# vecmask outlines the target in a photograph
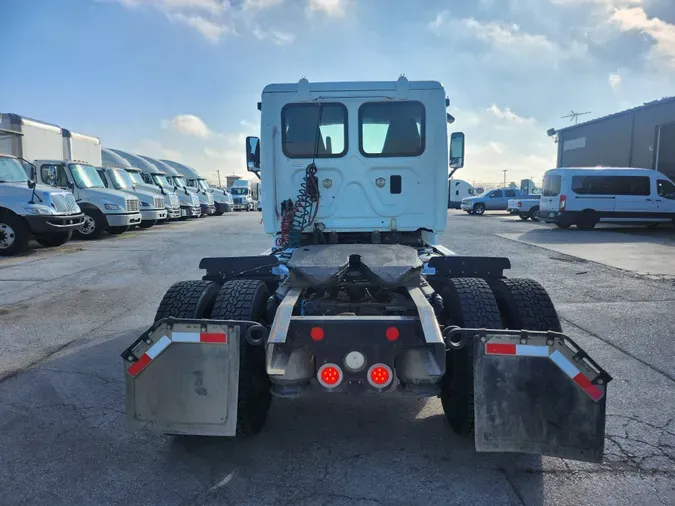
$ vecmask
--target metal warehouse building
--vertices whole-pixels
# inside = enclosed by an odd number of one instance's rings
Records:
[[[604,166],[650,168],[658,170],[671,178],[675,178],[675,96],[647,103],[642,106],[558,130],[549,130],[548,135],[558,135],[558,167],[573,167]]]

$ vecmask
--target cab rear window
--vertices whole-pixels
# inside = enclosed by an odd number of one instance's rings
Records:
[[[359,109],[359,136],[360,150],[363,155],[369,157],[395,157],[418,156],[425,151],[425,110],[422,103],[415,101],[406,101],[404,102],[372,102],[364,103]]]
[[[288,158],[323,158],[342,157],[347,153],[347,108],[342,104],[336,103],[306,104],[288,104],[282,110],[282,151]]]

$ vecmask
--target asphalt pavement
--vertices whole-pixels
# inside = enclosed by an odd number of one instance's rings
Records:
[[[541,282],[551,294],[563,322],[564,330],[616,378],[608,387],[606,461],[598,465],[516,454],[480,454],[450,430],[437,399],[415,399],[391,393],[360,397],[313,394],[294,400],[274,400],[264,432],[251,439],[182,438],[126,431],[124,420],[124,377],[120,353],[149,326],[164,291],[176,281],[201,278],[198,263],[202,257],[259,254],[272,243],[262,232],[259,213],[234,213],[187,222],[174,223],[91,242],[76,241],[50,251],[37,246],[21,257],[0,260],[0,504],[60,504],[399,505],[610,505],[675,504],[675,341],[675,283],[671,278],[647,276],[511,239],[509,234],[560,232],[549,227],[502,215],[471,216],[451,210],[443,244],[461,254],[510,257],[513,266],[508,277],[531,277]],[[673,230],[650,231],[667,236]],[[645,249],[649,249],[650,235],[645,235]],[[672,253],[662,260],[672,262]]]

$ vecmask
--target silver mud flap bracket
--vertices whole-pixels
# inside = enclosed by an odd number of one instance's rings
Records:
[[[127,427],[131,430],[145,430],[176,434],[234,436],[236,432],[240,346],[241,339],[266,337],[268,330],[254,322],[238,321],[176,319],[169,318],[158,321],[121,354],[123,359],[126,388],[126,411]]]
[[[613,379],[573,341],[562,333],[546,332],[449,328],[445,333],[449,347],[474,346],[474,384],[475,440],[476,450],[482,452],[517,452],[538,454],[591,462],[602,462],[604,450],[607,385]]]

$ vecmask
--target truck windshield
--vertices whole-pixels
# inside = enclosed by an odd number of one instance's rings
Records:
[[[155,184],[161,187],[172,188],[173,188],[173,185],[169,183],[169,182],[166,177],[166,176],[158,174],[153,174],[152,177]]]
[[[17,159],[6,157],[0,157],[0,182],[26,182],[28,178],[21,164]]]
[[[173,176],[173,180],[176,186],[181,188],[185,188],[186,184],[185,183],[185,178],[182,176]]]
[[[210,189],[208,182],[205,180],[198,180],[198,185],[200,189],[205,190],[205,191]]]
[[[105,186],[98,173],[95,167],[89,165],[79,164],[69,164],[69,167],[76,185],[80,188],[104,188]]]
[[[142,177],[140,173],[136,172],[127,172],[129,175],[132,181],[136,184],[145,184],[145,182]]]
[[[235,187],[230,190],[230,191],[232,195],[247,195],[248,193],[248,189],[246,188],[239,188]]]
[[[110,174],[113,185],[115,189],[133,189],[134,182],[128,172],[122,169],[111,169]]]

